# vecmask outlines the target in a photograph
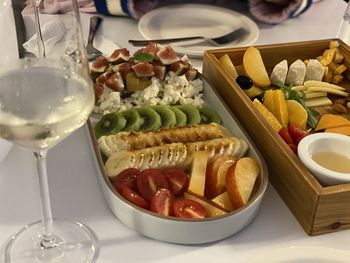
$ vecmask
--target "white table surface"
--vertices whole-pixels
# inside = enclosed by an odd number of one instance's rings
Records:
[[[84,222],[94,230],[100,240],[100,254],[97,262],[142,262],[146,263],[169,262],[249,262],[250,258],[272,249],[290,246],[318,246],[342,249],[350,251],[350,229],[334,233],[311,237],[307,235],[271,185],[269,186],[259,213],[253,222],[242,231],[231,237],[221,241],[204,245],[196,245],[190,246],[170,244],[154,240],[141,236],[121,223],[112,213],[107,206],[98,183],[96,170],[89,144],[89,137],[84,126],[50,151],[48,157],[48,170],[53,216],[57,218],[66,218]],[[39,220],[40,216],[35,163],[32,154],[14,146],[11,151],[0,165],[0,247],[9,236],[28,223]],[[261,44],[329,38],[336,36],[337,29],[346,5],[342,0],[325,0],[313,6],[309,11],[299,18],[289,20],[282,24],[273,26],[259,24],[260,30],[260,36],[256,44]],[[107,38],[132,51],[136,50],[127,43],[128,39],[141,37],[137,30],[137,22],[127,18],[105,18],[101,32]],[[86,26],[88,19],[88,15],[83,15],[82,20]],[[201,60],[192,60],[196,65],[201,66]]]

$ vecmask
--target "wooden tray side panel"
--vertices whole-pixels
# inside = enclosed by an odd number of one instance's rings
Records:
[[[338,192],[329,193],[321,195],[319,202],[319,205],[316,211],[315,216],[314,225],[311,234],[315,235],[342,230],[350,228],[350,184],[346,184],[342,192],[336,191]],[[341,185],[336,188],[342,187]]]

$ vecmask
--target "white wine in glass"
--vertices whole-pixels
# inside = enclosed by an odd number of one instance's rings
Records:
[[[76,2],[73,0],[72,10],[70,14],[62,16],[66,32],[62,39],[53,50],[46,52],[39,49],[41,56],[21,59],[12,59],[0,65],[0,137],[32,151],[36,157],[40,197],[41,221],[29,224],[24,227],[11,237],[5,245],[3,258],[6,263],[57,262],[95,262],[98,254],[98,244],[96,236],[88,227],[81,223],[72,221],[52,219],[46,169],[46,158],[47,150],[62,140],[85,123],[91,112],[94,104],[94,93],[89,73],[87,57],[85,52]]]

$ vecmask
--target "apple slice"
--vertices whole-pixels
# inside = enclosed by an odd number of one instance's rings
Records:
[[[196,195],[200,196],[204,196],[205,184],[205,179],[206,171],[209,155],[209,153],[205,151],[198,151],[194,153],[194,156],[192,164],[191,174],[189,184],[188,191]]]
[[[240,159],[229,168],[226,178],[227,187],[227,192],[234,208],[238,209],[247,203],[251,194],[253,188],[258,175],[260,171],[260,166],[258,162],[254,159],[250,157],[245,157]]]
[[[220,155],[214,159],[208,166],[206,172],[205,190],[205,194],[206,198],[211,199],[212,199],[217,196],[224,192],[226,188],[226,175],[229,168],[235,161],[235,160],[232,156],[228,155]]]
[[[227,192],[226,190],[225,192],[224,192],[213,199],[210,201],[212,202],[216,205],[230,212],[234,210],[234,208]]]
[[[228,213],[224,210],[219,208],[207,201],[193,195],[187,192],[184,193],[184,198],[187,199],[189,199],[195,201],[199,203],[205,208],[206,208],[208,215],[208,217],[213,217],[223,215]]]
[[[271,84],[271,82],[267,72],[262,58],[260,52],[257,48],[251,46],[246,49],[246,50],[243,57],[243,62],[244,68],[247,74],[253,81],[257,86],[264,87],[269,87]]]

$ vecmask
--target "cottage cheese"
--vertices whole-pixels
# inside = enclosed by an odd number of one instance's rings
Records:
[[[145,90],[135,92],[129,97],[122,99],[120,92],[117,92],[105,89],[107,91],[100,97],[99,105],[95,107],[94,112],[105,114],[111,112],[122,111],[137,106],[162,104],[162,105],[185,104],[192,104],[196,106],[200,106],[204,104],[203,95],[203,81],[198,78],[192,81],[188,81],[184,75],[180,76],[175,75],[173,72],[169,72],[164,81],[162,81],[154,77],[150,80],[152,81],[151,85],[144,89]]]

